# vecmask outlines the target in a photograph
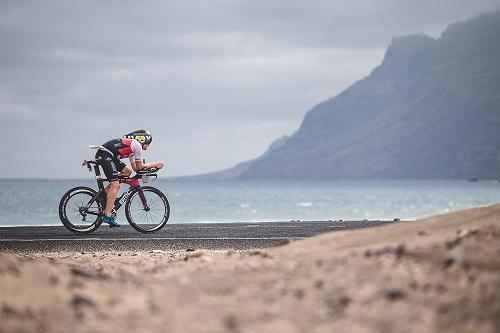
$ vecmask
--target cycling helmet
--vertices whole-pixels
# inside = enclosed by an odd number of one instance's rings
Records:
[[[140,129],[135,131],[128,134],[124,135],[124,138],[134,139],[138,141],[140,143],[149,145],[152,141],[152,136],[150,132],[144,129]]]

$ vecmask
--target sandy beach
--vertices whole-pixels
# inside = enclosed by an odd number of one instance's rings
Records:
[[[328,233],[269,249],[240,251],[226,250],[165,251],[161,250],[89,252],[1,252],[0,260],[0,332],[286,332],[500,332],[500,204],[369,229]]]

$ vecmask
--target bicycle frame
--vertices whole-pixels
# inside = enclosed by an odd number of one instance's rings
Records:
[[[118,180],[122,183],[126,183],[129,187],[121,196],[116,198],[113,209],[115,213],[117,212],[135,190],[138,190],[141,201],[144,207],[145,211],[149,211],[149,207],[148,204],[138,180],[137,176],[132,178],[121,176]],[[102,207],[105,207],[106,203],[106,189],[104,185],[104,181],[110,181],[107,179],[102,177],[100,171],[98,162],[84,160],[83,165],[87,166],[88,170],[92,171],[91,163],[95,165],[93,167],[95,176],[99,190],[96,194],[85,206],[85,210],[87,214],[98,215],[98,214],[88,211],[89,207],[97,200],[101,199]]]
[[[106,207],[107,195],[109,184],[106,188],[103,182],[109,182],[114,185],[119,185],[111,182],[117,181],[130,185],[114,201],[111,206],[111,216],[115,217],[118,210],[124,205],[125,216],[131,227],[142,233],[149,233],[158,231],[166,225],[170,215],[170,206],[166,195],[154,186],[141,186],[140,181],[147,183],[151,177],[156,180],[158,168],[150,168],[138,170],[133,176],[113,176],[112,180],[101,176],[102,160],[98,159],[90,161],[84,160],[83,165],[91,172],[95,173],[95,177],[98,187],[97,191],[87,186],[79,186],[69,189],[62,197],[59,203],[59,216],[64,226],[72,232],[80,234],[88,234],[98,229],[102,225],[104,211]]]

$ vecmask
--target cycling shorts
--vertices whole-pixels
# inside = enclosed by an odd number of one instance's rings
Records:
[[[108,181],[113,181],[118,180],[118,176],[122,170],[127,166],[117,158],[110,153],[106,151],[102,150],[98,150],[95,156],[97,160],[100,164]]]

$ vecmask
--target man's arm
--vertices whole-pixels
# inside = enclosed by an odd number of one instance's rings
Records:
[[[155,168],[160,169],[164,166],[164,162],[162,161],[153,162],[149,163],[143,163],[143,162],[139,160],[134,160],[136,161],[131,161],[131,165],[134,171],[138,172],[136,171],[143,169]]]
[[[164,165],[164,162],[162,161],[153,162],[149,163],[143,163],[142,160],[142,148],[138,141],[134,140],[132,140],[132,147],[133,155],[130,156],[130,162],[133,169],[133,170],[137,172],[139,170],[146,168],[146,169],[153,168],[161,169]]]

